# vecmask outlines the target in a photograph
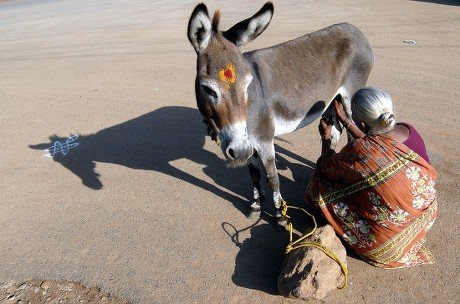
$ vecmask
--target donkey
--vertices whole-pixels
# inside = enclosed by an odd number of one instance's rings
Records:
[[[352,95],[359,89],[365,86],[373,65],[373,52],[367,39],[359,29],[348,23],[337,24],[292,40],[267,48],[241,53],[239,47],[253,40],[266,29],[273,15],[274,5],[268,1],[255,15],[238,23],[226,31],[219,31],[220,10],[215,12],[213,19],[209,17],[207,7],[202,3],[197,5],[191,15],[188,25],[188,38],[197,53],[197,73],[195,83],[195,91],[198,108],[208,124],[208,133],[214,137],[219,137],[222,151],[230,167],[248,165],[254,188],[254,198],[251,208],[252,215],[260,213],[264,198],[260,183],[259,158],[263,166],[273,195],[279,225],[286,225],[286,219],[281,216],[280,209],[283,203],[275,160],[274,137],[302,128],[322,116],[329,116],[334,122],[332,140],[335,147],[341,132],[341,126],[333,114],[332,101],[337,98],[342,101],[347,115],[351,118],[350,103]]]

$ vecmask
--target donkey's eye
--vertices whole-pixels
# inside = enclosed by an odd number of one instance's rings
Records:
[[[204,93],[212,98],[217,101],[218,97],[218,94],[211,88],[205,85],[201,85],[201,89],[202,89]]]

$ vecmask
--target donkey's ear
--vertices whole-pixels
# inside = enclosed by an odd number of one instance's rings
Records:
[[[191,15],[188,25],[188,38],[190,42],[193,46],[197,52],[203,51],[208,46],[211,36],[212,23],[210,18],[208,12],[206,5],[201,3],[196,6]]]
[[[240,22],[235,25],[227,31],[223,33],[224,37],[238,46],[243,45],[253,40],[263,32],[266,28],[270,22],[273,15],[274,10],[274,6],[271,2],[267,2],[257,13],[250,18]]]

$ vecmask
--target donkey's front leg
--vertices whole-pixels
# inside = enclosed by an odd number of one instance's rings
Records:
[[[284,201],[281,194],[280,189],[280,185],[279,178],[275,162],[275,152],[273,139],[271,142],[266,144],[259,152],[262,162],[266,172],[267,176],[268,183],[273,191],[273,198],[275,207],[277,210],[276,214],[277,220],[279,225],[283,226],[287,226],[287,218],[281,215],[281,208]]]
[[[251,209],[248,217],[256,217],[260,216],[261,210],[261,205],[265,200],[263,191],[260,184],[261,178],[260,168],[257,159],[257,154],[248,161],[248,166],[251,178],[253,185],[253,201],[251,205]]]

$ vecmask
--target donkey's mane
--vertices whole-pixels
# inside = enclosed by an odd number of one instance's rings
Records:
[[[221,14],[220,10],[216,10],[213,17],[212,24],[212,29],[214,32],[218,32],[219,23],[220,23]]]

